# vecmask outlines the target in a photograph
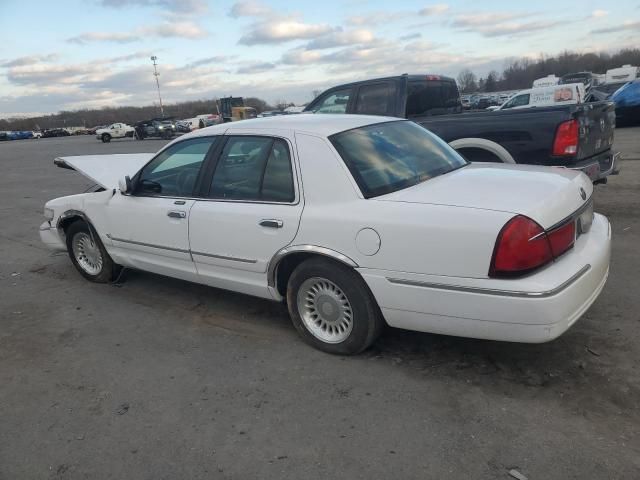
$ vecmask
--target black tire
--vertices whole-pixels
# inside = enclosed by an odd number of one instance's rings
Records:
[[[77,220],[68,227],[66,231],[66,241],[68,253],[72,262],[81,275],[90,281],[98,283],[108,283],[116,278],[121,268],[119,265],[115,264],[106,251],[97,233],[91,231],[87,223],[82,220]],[[79,264],[74,253],[73,244],[75,237],[80,235],[89,236],[98,248],[102,261],[102,265],[100,269],[97,273],[93,274],[89,272]]]
[[[103,133],[101,138],[103,143],[107,143],[111,141],[111,135],[107,133]]]
[[[357,272],[350,268],[337,262],[320,258],[313,258],[303,262],[295,269],[289,279],[287,287],[287,299],[288,309],[294,326],[303,339],[309,344],[318,349],[331,354],[350,355],[358,354],[370,346],[379,336],[385,323],[379,308],[370,290]],[[352,328],[347,337],[339,343],[330,343],[319,338],[309,330],[302,318],[298,306],[298,297],[301,287],[307,280],[315,278],[325,279],[334,284],[344,293],[351,308]]]

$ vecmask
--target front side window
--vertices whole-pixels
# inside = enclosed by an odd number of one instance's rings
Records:
[[[196,181],[201,167],[210,149],[217,137],[205,137],[192,139],[177,143],[163,151],[148,164],[144,167],[139,176],[137,192],[144,194],[154,194],[162,196],[179,197],[193,196]]]
[[[351,89],[344,89],[329,93],[310,109],[312,112],[316,113],[339,114],[345,114],[351,93]]]
[[[294,190],[292,169],[288,146],[284,140],[265,137],[239,136],[229,138],[217,163],[213,177],[209,197],[214,198],[236,200],[284,202],[293,202],[295,195]]]
[[[359,89],[355,109],[355,113],[359,114],[380,115],[387,115],[392,113],[392,103],[395,99],[395,86],[393,83],[385,82],[361,86]]]
[[[365,198],[374,197],[409,187],[467,165],[466,161],[443,141],[422,127],[410,121],[398,121],[371,125],[346,131],[331,136],[330,140],[351,172]]]

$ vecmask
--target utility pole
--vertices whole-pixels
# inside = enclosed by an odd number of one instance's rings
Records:
[[[157,65],[156,61],[158,57],[154,55],[149,58],[153,61],[154,72],[153,76],[154,75],[156,82],[158,93],[161,116],[162,117],[164,117],[164,114],[162,100],[160,91],[159,80],[158,78],[160,74],[158,73],[157,69]]]

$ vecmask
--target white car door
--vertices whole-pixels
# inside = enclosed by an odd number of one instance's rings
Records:
[[[135,178],[136,187],[131,195],[115,194],[106,207],[107,220],[114,259],[126,265],[161,274],[196,281],[196,270],[189,251],[189,214],[194,203],[193,199],[199,176],[205,161],[215,142],[216,137],[201,137],[176,143],[160,153],[145,166]]]
[[[203,180],[209,184],[208,199],[196,200],[190,214],[190,248],[201,282],[217,287],[230,289],[271,299],[267,286],[267,267],[274,254],[293,240],[297,232],[303,207],[302,197],[298,188],[299,184],[293,146],[287,139],[268,136],[235,135],[226,136],[218,159],[212,166],[210,175]]]

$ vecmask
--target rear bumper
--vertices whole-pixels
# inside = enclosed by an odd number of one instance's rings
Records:
[[[596,214],[592,228],[589,233],[578,238],[573,249],[556,262],[539,272],[521,279],[507,280],[442,277],[386,271],[359,269],[379,304],[385,318],[390,326],[412,330],[466,337],[528,343],[540,343],[552,340],[562,334],[580,318],[600,294],[608,278],[611,234],[609,223],[605,217]]]
[[[618,175],[620,168],[619,162],[620,160],[620,152],[607,151],[590,158],[577,163],[574,165],[566,167],[575,170],[579,170],[586,174],[593,182],[597,182],[606,178],[610,175]]]

